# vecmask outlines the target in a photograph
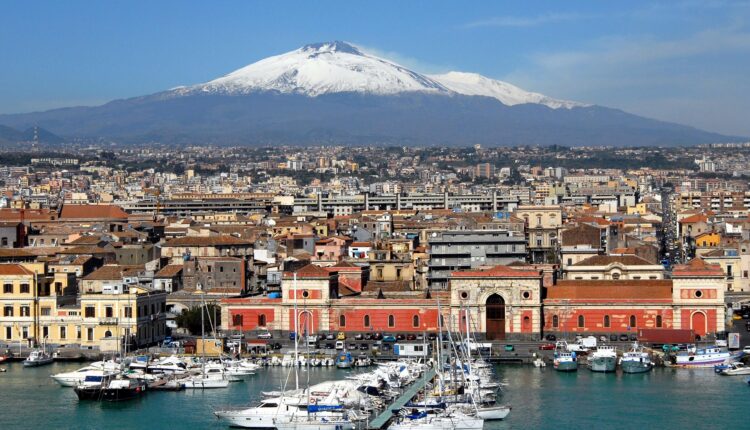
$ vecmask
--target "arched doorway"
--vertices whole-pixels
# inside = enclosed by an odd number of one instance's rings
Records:
[[[313,316],[311,312],[306,310],[299,312],[297,324],[298,328],[297,332],[299,335],[306,336],[310,335],[314,333],[314,325]]]
[[[488,340],[505,340],[505,301],[499,294],[493,294],[486,300],[486,335]]]
[[[691,316],[691,328],[694,330],[695,334],[699,335],[702,337],[706,335],[707,331],[707,321],[706,314],[700,311],[696,311]]]

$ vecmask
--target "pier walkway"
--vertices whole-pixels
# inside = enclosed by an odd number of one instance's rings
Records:
[[[383,410],[384,411],[374,419],[369,422],[368,429],[382,429],[388,421],[392,418],[394,410],[398,410],[404,407],[417,393],[422,387],[421,380],[431,381],[435,376],[437,372],[433,369],[428,369],[423,377],[416,381],[409,387],[391,404]]]

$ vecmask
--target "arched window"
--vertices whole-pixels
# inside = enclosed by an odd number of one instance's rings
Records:
[[[413,318],[413,326],[414,328],[418,328],[420,324],[420,320],[418,315],[414,315]]]
[[[341,327],[345,327],[346,325],[346,316],[344,315],[340,315],[339,318],[339,326]]]
[[[370,317],[369,315],[365,315],[363,318],[363,323],[364,327],[369,327],[370,325]]]
[[[394,315],[389,315],[388,318],[388,327],[395,327],[395,319]]]
[[[615,280],[619,280],[620,278],[620,273],[616,272],[614,273],[612,273],[612,279]]]
[[[108,338],[112,336],[112,335],[111,331],[107,330],[104,335],[105,338]]]
[[[559,326],[559,319],[558,315],[553,315],[552,320],[552,324],[553,328],[558,328]]]
[[[266,316],[263,314],[259,314],[258,317],[258,326],[263,327],[267,326],[266,325]]]
[[[609,315],[605,315],[603,324],[605,328],[609,328],[610,326],[610,317]]]
[[[636,326],[637,320],[636,322],[636,317],[635,315],[631,315],[629,319],[629,326],[632,327],[636,327],[637,325]]]
[[[578,327],[581,328],[585,327],[585,319],[583,315],[579,315],[578,318]]]
[[[657,315],[656,318],[656,327],[658,328],[662,328],[662,317],[661,315]]]

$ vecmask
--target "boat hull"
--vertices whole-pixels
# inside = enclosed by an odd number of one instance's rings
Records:
[[[52,357],[47,359],[37,360],[31,361],[27,360],[23,361],[23,366],[26,367],[36,367],[51,364],[53,361]]]
[[[589,364],[590,370],[596,372],[614,372],[616,369],[616,357],[596,357],[591,360]]]
[[[558,362],[556,361],[554,364],[554,369],[558,371],[565,372],[573,372],[577,371],[577,362],[568,361]]]
[[[499,406],[501,407],[496,407],[478,408],[476,416],[484,420],[502,420],[506,418],[509,414],[512,409],[508,406]]]
[[[645,373],[651,371],[654,365],[650,362],[630,361],[622,361],[621,364],[622,371],[625,373],[632,373],[630,374],[639,373]]]

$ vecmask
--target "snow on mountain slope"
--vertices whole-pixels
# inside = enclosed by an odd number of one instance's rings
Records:
[[[357,92],[383,95],[414,91],[421,91],[450,94],[450,92],[437,82],[389,61],[366,54],[348,43],[338,41],[307,45],[294,51],[264,59],[207,83],[179,89],[178,91],[193,92],[197,91],[239,94],[261,91],[277,91],[283,93],[303,94],[314,97],[323,94],[345,92]]]
[[[528,103],[541,104],[554,109],[561,108],[568,108],[588,106],[581,103],[551,98],[541,94],[527,91],[506,82],[491,79],[475,73],[457,72],[453,71],[448,73],[439,75],[428,75],[428,77],[440,83],[454,92],[466,95],[474,95],[492,97],[509,106]]]
[[[555,109],[585,106],[579,103],[555,99],[536,93],[528,92],[508,83],[487,78],[477,74],[457,72],[430,76],[417,73],[395,63],[364,52],[357,47],[345,42],[335,41],[308,45],[293,51],[261,60],[222,77],[202,84],[174,89],[173,94],[215,93],[224,94],[248,94],[256,92],[275,91],[286,94],[298,94],[314,97],[324,94],[350,92],[384,95],[391,95],[410,92],[424,92],[447,96],[459,94],[472,96],[476,95],[492,97],[509,106],[527,103],[542,104]]]

